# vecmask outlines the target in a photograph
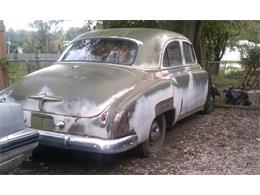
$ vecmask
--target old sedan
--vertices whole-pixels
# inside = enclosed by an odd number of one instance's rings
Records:
[[[38,145],[38,141],[39,135],[37,131],[32,129],[26,128],[25,127],[24,119],[22,109],[20,105],[13,103],[4,103],[0,98],[0,174],[6,174],[13,170],[23,162],[23,161],[31,156],[32,152]]]
[[[27,126],[34,129],[38,129],[40,133],[40,144],[56,147],[102,153],[121,153],[138,145],[143,154],[148,156],[162,147],[165,137],[166,125],[173,125],[179,120],[195,112],[202,110],[207,113],[213,111],[214,97],[210,92],[208,74],[197,62],[192,44],[187,38],[179,34],[165,30],[136,28],[138,29],[113,29],[88,32],[77,37],[63,53],[57,63],[51,66],[35,72],[27,76],[17,84],[1,92],[0,97],[4,97],[7,101],[21,104],[27,120]]]

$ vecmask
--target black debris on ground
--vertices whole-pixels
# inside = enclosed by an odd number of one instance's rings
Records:
[[[195,114],[179,122],[172,128],[167,130],[166,142],[161,151],[149,158],[141,158],[135,150],[130,151],[119,155],[103,155],[80,152],[51,149],[49,148],[41,148],[35,152],[31,159],[24,162],[21,167],[13,171],[12,174],[87,174],[97,174],[101,175],[106,174],[260,174],[260,142],[256,139],[260,137],[260,115],[259,110],[231,109],[216,109],[212,114],[208,115]]]

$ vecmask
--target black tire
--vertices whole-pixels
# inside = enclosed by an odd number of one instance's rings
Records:
[[[147,140],[139,146],[139,152],[141,153],[142,157],[149,157],[154,153],[160,150],[164,143],[166,130],[166,120],[164,115],[159,115],[161,116],[156,117],[152,123],[151,125],[150,132],[148,140]]]
[[[205,105],[204,104],[203,114],[209,114],[213,112],[215,107],[215,97],[213,93],[212,95],[211,89],[209,89],[207,99]]]

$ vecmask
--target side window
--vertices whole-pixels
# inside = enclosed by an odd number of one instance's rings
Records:
[[[191,64],[195,63],[195,56],[192,45],[186,42],[183,42],[183,50],[186,63],[187,64]]]
[[[179,42],[175,41],[175,42],[170,43],[166,48],[164,55],[163,64],[163,66],[167,66],[165,67],[172,66],[181,65],[182,63],[182,59],[180,47]]]

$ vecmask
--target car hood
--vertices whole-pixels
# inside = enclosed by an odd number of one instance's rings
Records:
[[[59,63],[35,72],[27,76],[17,84],[7,90],[9,100],[16,102],[20,102],[25,110],[38,111],[61,115],[83,117],[90,117],[97,116],[116,100],[125,95],[135,87],[138,81],[136,72],[128,68],[110,65],[98,64],[85,64]]]

